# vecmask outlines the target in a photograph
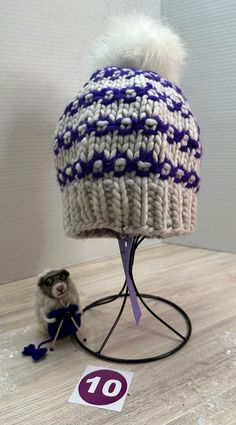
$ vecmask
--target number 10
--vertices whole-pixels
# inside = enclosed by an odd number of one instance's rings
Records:
[[[120,381],[115,379],[111,379],[106,381],[102,388],[102,393],[106,396],[113,397],[117,396],[120,392],[122,385]],[[95,393],[96,390],[101,379],[101,377],[96,377],[89,379],[85,382],[87,383],[91,383],[91,384],[88,390],[89,393]],[[109,390],[113,384],[114,386],[114,387],[111,392]]]

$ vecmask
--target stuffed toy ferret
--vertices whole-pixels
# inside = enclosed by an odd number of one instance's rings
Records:
[[[64,305],[67,306],[71,304],[75,304],[78,305],[78,311],[79,309],[79,298],[77,290],[72,280],[68,271],[64,269],[54,270],[48,270],[48,269],[38,276],[38,280],[37,287],[35,303],[35,310],[37,319],[41,328],[42,329],[47,331],[49,323],[54,323],[57,319],[48,317],[49,313],[56,309],[60,308]]]

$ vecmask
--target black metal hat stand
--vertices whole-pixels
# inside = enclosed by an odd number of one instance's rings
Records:
[[[170,350],[157,355],[143,358],[141,357],[134,358],[112,357],[104,353],[104,350],[110,340],[115,329],[122,316],[125,308],[128,297],[130,297],[128,285],[126,279],[122,288],[119,293],[101,298],[96,300],[85,307],[82,312],[84,321],[85,320],[84,315],[88,310],[95,308],[100,308],[104,305],[113,302],[119,298],[122,300],[119,312],[105,338],[102,342],[97,351],[89,347],[89,341],[85,342],[76,335],[75,338],[79,345],[91,354],[98,358],[120,363],[142,363],[159,360],[169,356],[181,349],[188,341],[190,337],[192,328],[190,319],[184,310],[176,304],[164,298],[158,296],[142,293],[139,292],[135,283],[133,275],[133,269],[135,254],[138,247],[145,238],[142,236],[133,237],[132,247],[130,252],[129,273],[131,279],[138,299],[146,310],[159,322],[160,322],[180,339],[175,346]],[[150,307],[146,302],[147,299],[155,300],[159,302],[167,304],[171,308],[178,312],[182,317],[186,325],[186,331],[185,336],[169,324],[155,312]],[[117,239],[123,238],[122,236],[114,232]]]

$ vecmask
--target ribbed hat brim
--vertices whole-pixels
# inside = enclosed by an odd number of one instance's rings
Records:
[[[154,175],[147,177],[133,177],[123,176],[110,179],[102,178],[97,180],[83,179],[65,187],[63,191],[64,227],[66,235],[74,238],[93,237],[109,237],[114,236],[114,232],[136,235],[142,235],[148,238],[165,238],[176,235],[192,233],[196,224],[197,197],[195,192],[186,188],[184,184],[177,184],[169,179],[163,180]]]

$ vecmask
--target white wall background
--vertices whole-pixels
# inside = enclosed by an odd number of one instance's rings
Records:
[[[146,1],[104,0],[83,1],[73,0],[9,0],[1,2],[0,27],[0,50],[1,54],[0,73],[0,245],[0,281],[9,281],[36,274],[47,267],[55,267],[66,266],[97,257],[117,252],[117,244],[109,239],[78,241],[65,238],[63,233],[60,191],[57,185],[52,152],[52,142],[57,121],[66,104],[77,92],[78,88],[89,79],[88,59],[90,46],[94,38],[101,33],[107,17],[111,15],[136,9],[147,11]],[[157,18],[160,14],[160,1],[148,0],[148,12]]]
[[[138,9],[157,17],[161,15],[169,21],[185,40],[189,51],[189,58],[184,77],[182,87],[200,123],[204,153],[201,172],[202,184],[199,196],[198,223],[197,229],[193,235],[170,240],[175,243],[236,252],[236,139],[236,74],[236,2],[232,0],[199,0],[195,2],[188,0],[148,0],[148,9],[146,0],[95,0],[91,2],[74,0],[9,0],[1,2],[0,29],[0,185],[0,281],[8,281],[36,274],[47,267],[66,266],[117,252],[117,243],[108,239],[79,241],[66,238],[63,234],[61,200],[54,169],[52,150],[53,136],[57,121],[65,105],[76,93],[78,89],[89,77],[89,49],[93,41],[102,31],[108,17],[114,14],[126,12]]]
[[[186,42],[189,52],[189,58],[183,82],[182,87],[198,119],[201,129],[201,138],[203,145],[203,158],[201,171],[202,183],[199,195],[198,220],[197,229],[193,235],[179,238],[173,238],[171,242],[219,250],[236,252],[236,0],[200,0],[196,1],[186,0],[162,0],[161,7],[161,13],[178,31]]]

